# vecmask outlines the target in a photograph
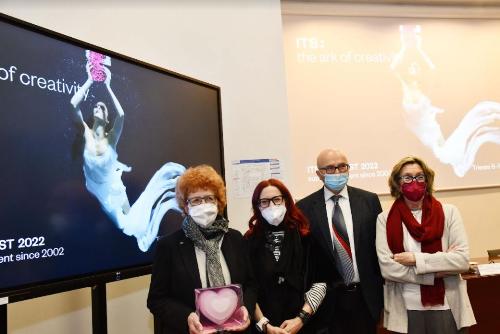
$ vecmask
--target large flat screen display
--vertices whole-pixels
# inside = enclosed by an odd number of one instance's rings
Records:
[[[220,116],[220,91],[218,87],[176,74],[88,44],[0,15],[0,149],[1,153],[0,184],[0,294],[7,295],[12,291],[42,284],[151,264],[156,238],[178,228],[181,215],[177,206],[174,193],[177,178],[189,165],[206,163],[223,173],[222,138]]]

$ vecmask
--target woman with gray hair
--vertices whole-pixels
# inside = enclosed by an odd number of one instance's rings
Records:
[[[469,326],[476,323],[467,293],[466,282],[461,278],[460,273],[468,270],[469,262],[469,251],[466,234],[459,211],[455,206],[439,202],[433,195],[434,172],[418,157],[407,157],[402,159],[394,166],[389,179],[390,191],[395,200],[390,209],[378,215],[376,245],[380,268],[385,281],[384,290],[384,326],[390,331],[413,334],[441,334],[466,333]]]

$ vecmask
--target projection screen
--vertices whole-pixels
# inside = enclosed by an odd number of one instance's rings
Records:
[[[500,58],[500,20],[472,19],[439,19],[367,17],[301,16],[290,15],[283,17],[288,97],[290,115],[292,152],[292,172],[298,187],[296,193],[301,197],[321,187],[315,173],[317,153],[324,148],[338,147],[347,153],[351,166],[349,184],[379,193],[388,193],[387,179],[393,165],[403,156],[414,155],[422,158],[437,172],[436,185],[438,189],[451,189],[492,186],[500,183]]]

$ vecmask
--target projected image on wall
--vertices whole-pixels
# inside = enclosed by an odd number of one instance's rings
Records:
[[[495,126],[495,121],[500,120],[500,103],[493,101],[481,101],[468,111],[458,125],[446,139],[435,116],[446,111],[435,106],[419,85],[423,75],[433,75],[426,72],[435,70],[434,65],[423,49],[422,29],[420,25],[408,26],[400,25],[401,49],[395,56],[390,66],[402,84],[404,116],[408,127],[424,145],[431,149],[433,153],[442,163],[451,165],[455,174],[460,177],[464,177],[475,161],[476,154],[483,144],[490,143],[500,145],[500,126]]]
[[[404,156],[412,155],[419,156],[435,168],[440,189],[455,189],[500,185],[500,68],[497,63],[500,58],[500,19],[465,19],[388,17],[365,16],[361,17],[329,16],[284,15],[283,19],[284,45],[292,155],[291,171],[298,188],[296,192],[299,198],[319,189],[322,185],[316,174],[316,157],[323,148],[341,148],[346,153],[350,163],[349,184],[379,193],[388,193],[387,179],[394,163]]]
[[[170,162],[163,165],[153,176],[137,200],[131,207],[122,178],[122,172],[131,172],[133,168],[118,161],[117,145],[123,132],[125,113],[111,86],[112,73],[110,69],[111,65],[111,57],[92,51],[86,50],[87,59],[86,68],[87,80],[76,91],[70,102],[74,109],[75,121],[82,127],[84,144],[83,157],[83,170],[85,178],[85,185],[88,191],[96,197],[105,213],[124,233],[137,239],[138,246],[143,252],[147,251],[156,238],[162,218],[167,211],[174,210],[180,212],[175,199],[175,186],[177,178],[185,169],[182,165]],[[109,93],[116,116],[112,117],[106,104],[91,97],[88,103],[95,104],[92,111],[93,117],[93,122],[90,127],[85,121],[80,106],[83,99],[88,97],[89,91],[95,83],[105,83],[99,88]],[[110,126],[109,132],[105,129]]]

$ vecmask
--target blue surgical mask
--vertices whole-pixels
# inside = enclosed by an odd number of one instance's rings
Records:
[[[338,192],[342,190],[347,183],[348,181],[348,173],[342,173],[340,174],[326,174],[324,177],[324,183],[327,188],[333,191]]]

